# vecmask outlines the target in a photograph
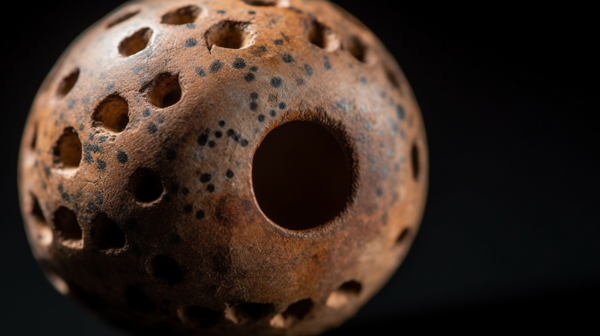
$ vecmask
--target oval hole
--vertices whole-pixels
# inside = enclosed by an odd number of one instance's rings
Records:
[[[145,49],[149,44],[151,38],[154,32],[149,28],[142,28],[130,36],[124,39],[119,45],[118,49],[120,54],[126,57],[131,56]]]
[[[63,240],[63,245],[74,248],[81,247],[80,243],[82,242],[82,231],[77,219],[75,212],[63,206],[61,206],[55,211],[54,216],[54,225],[59,235]]]
[[[332,51],[338,48],[340,43],[338,38],[334,33],[332,29],[324,25],[320,22],[313,19],[310,24],[308,31],[308,38],[310,42],[320,48],[328,51]]]
[[[274,310],[274,305],[272,304],[252,303],[247,302],[228,307],[225,312],[225,317],[233,322],[237,324],[251,323],[256,322],[266,317],[271,314]]]
[[[167,256],[163,255],[157,255],[152,259],[151,266],[151,272],[154,277],[161,280],[165,280],[169,285],[174,285],[180,283],[182,280],[182,275],[179,267],[177,263],[171,258]]]
[[[72,126],[64,129],[63,133],[58,140],[54,148],[53,153],[54,163],[56,167],[67,172],[72,172],[78,168],[80,164],[82,156],[82,145],[77,133]]]
[[[311,299],[305,299],[297,302],[291,305],[283,312],[273,317],[270,322],[270,325],[275,328],[288,328],[301,321],[311,310],[314,304]]]
[[[119,95],[115,94],[104,99],[95,109],[91,117],[93,120],[101,124],[102,128],[110,132],[117,133],[122,132],[126,127],[129,122],[129,115],[128,117],[129,107],[127,101]]]
[[[367,47],[362,41],[362,40],[354,35],[347,40],[346,45],[346,49],[351,53],[354,58],[363,63],[369,63],[370,59],[369,51]]]
[[[331,293],[326,302],[326,305],[333,308],[340,308],[346,305],[353,300],[357,298],[362,290],[362,285],[358,282],[353,280],[345,283],[341,285],[338,289]]]
[[[141,11],[139,10],[132,10],[134,11],[127,12],[120,15],[118,17],[108,23],[107,28],[110,28],[131,18],[136,15]]]
[[[247,29],[248,23],[229,21],[223,21],[213,26],[206,32],[205,39],[209,50],[211,50],[214,46],[231,49],[242,49],[250,45],[252,41],[252,37],[250,33]]]
[[[254,6],[275,6],[277,5],[279,1],[277,0],[241,0],[244,2],[249,5]]]
[[[418,180],[420,173],[420,158],[419,149],[417,145],[416,140],[413,144],[411,151],[411,165],[413,174],[413,178],[416,182]]]
[[[266,216],[278,225],[291,230],[303,230],[317,227],[332,220],[345,209],[350,198],[352,180],[349,163],[346,157],[346,150],[329,130],[320,124],[304,121],[293,121],[278,127],[271,131],[261,143],[254,156],[252,172],[254,193],[258,204]]]
[[[139,168],[130,176],[129,183],[129,188],[138,202],[149,203],[158,200],[163,193],[163,187],[162,180],[159,174],[150,169],[144,168]]]
[[[148,96],[150,103],[159,108],[165,108],[175,104],[181,100],[182,92],[179,80],[179,74],[161,73],[149,84]]]
[[[57,93],[59,97],[63,97],[67,95],[73,88],[75,85],[77,81],[79,76],[80,71],[77,67],[77,69],[73,70],[70,74],[63,78],[58,87]]]
[[[93,222],[93,240],[95,245],[101,250],[116,249],[123,248],[126,243],[125,235],[121,228],[104,213],[102,213],[97,216]]]
[[[202,9],[194,5],[190,5],[185,7],[179,8],[168,13],[162,16],[161,23],[165,24],[176,25],[182,25],[195,22],[198,17],[201,13]]]

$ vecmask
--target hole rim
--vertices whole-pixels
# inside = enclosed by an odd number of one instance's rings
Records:
[[[386,79],[387,80],[389,84],[391,84],[393,88],[401,91],[401,86],[400,81],[395,71],[393,71],[390,67],[386,65],[384,68]]]
[[[279,329],[285,329],[293,326],[301,322],[305,317],[311,313],[315,305],[313,299],[307,298],[295,302],[289,305],[286,310],[276,315],[271,319],[269,323],[271,327]]]
[[[310,236],[319,232],[324,232],[333,226],[341,225],[356,205],[358,191],[361,178],[359,161],[359,157],[356,145],[345,126],[341,123],[327,117],[323,109],[315,109],[319,113],[311,114],[302,113],[296,115],[292,114],[289,119],[274,125],[263,133],[261,138],[253,149],[250,187],[254,203],[256,207],[266,221],[272,226],[289,234],[300,236]],[[288,123],[297,121],[314,123],[328,131],[335,139],[342,150],[345,158],[349,176],[349,185],[350,189],[348,193],[345,205],[335,216],[324,223],[307,229],[297,230],[291,229],[281,225],[270,218],[263,210],[256,195],[253,175],[254,169],[254,158],[258,149],[262,144],[268,135],[274,130]]]
[[[278,0],[241,0],[241,1],[250,6],[255,7],[278,7],[284,1]]]
[[[359,299],[363,291],[363,287],[362,283],[356,280],[350,280],[345,282],[341,285],[335,290],[331,292],[326,301],[325,306],[335,309],[340,309],[347,306],[352,302]]]
[[[236,324],[247,324],[256,323],[273,315],[275,308],[274,304],[270,303],[239,302],[234,304],[228,304],[225,313],[225,318]]]
[[[150,27],[144,27],[137,30],[133,33],[127,36],[120,41],[117,49],[120,56],[126,58],[134,56],[139,54],[143,51],[149,48],[153,42],[154,32]]]
[[[160,17],[160,23],[166,25],[175,26],[179,26],[194,23],[199,19],[202,14],[206,12],[204,8],[200,6],[193,4],[189,4],[172,9],[167,12]],[[187,15],[192,19],[181,19]]]

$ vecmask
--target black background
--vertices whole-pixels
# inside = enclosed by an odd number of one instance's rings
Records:
[[[597,33],[591,8],[550,7],[537,8],[509,7],[464,7],[409,4],[374,0],[370,1],[335,1],[370,27],[395,56],[411,83],[422,110],[428,135],[431,168],[429,198],[421,230],[405,262],[385,288],[366,305],[356,317],[328,335],[364,334],[370,332],[389,334],[427,329],[490,331],[500,328],[553,328],[558,324],[573,327],[591,326],[597,316],[600,280],[599,152],[598,139],[599,114]],[[93,2],[73,1],[33,3],[24,1],[13,2],[10,11],[5,7],[2,24],[2,119],[0,269],[0,335],[123,335],[59,294],[47,283],[29,250],[18,206],[16,182],[18,147],[25,119],[39,85],[61,53],[78,34],[123,2],[106,0]]]

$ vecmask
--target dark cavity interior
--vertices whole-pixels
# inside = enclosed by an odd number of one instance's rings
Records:
[[[148,97],[151,103],[152,104],[160,108],[166,108],[175,104],[180,101],[182,94],[181,86],[180,86],[178,74],[162,73],[157,76],[150,84],[148,93]]]
[[[78,80],[79,74],[80,73],[79,69],[75,69],[61,81],[58,87],[58,92],[57,92],[59,97],[63,97],[67,95],[73,88]]]
[[[98,106],[91,117],[95,121],[102,123],[102,127],[108,131],[117,133],[123,131],[127,125],[129,121],[128,113],[129,109],[127,101],[120,96],[115,94],[104,99]]]
[[[158,255],[153,258],[152,263],[152,272],[153,276],[159,279],[162,279],[167,281],[169,285],[174,285],[180,283],[182,280],[182,275],[179,267],[177,263],[171,258],[167,256],[163,255]]]
[[[163,193],[163,186],[161,177],[153,170],[145,168],[139,168],[130,176],[129,188],[137,200],[144,203],[152,202],[160,198]]]
[[[253,165],[253,187],[257,201],[264,214],[277,224],[290,230],[304,230],[316,227],[326,223],[338,216],[345,208],[350,198],[351,184],[351,172],[344,148],[332,133],[325,127],[317,123],[302,121],[293,121],[276,128],[268,134],[255,153]]]
[[[109,218],[105,213],[101,213],[94,221],[94,239],[96,246],[102,250],[113,249],[121,248],[125,246],[126,241],[125,236],[122,230],[118,227],[116,223]]]
[[[214,45],[224,48],[233,49],[240,49],[246,47],[251,41],[251,35],[246,29],[247,23],[228,21],[224,21],[210,28],[207,32],[205,37],[208,49],[211,50]]]
[[[149,28],[142,28],[132,35],[126,38],[120,43],[119,47],[119,51],[122,56],[128,57],[133,55],[141,51],[147,47],[154,32]]]
[[[276,6],[278,2],[278,0],[241,0],[244,2],[252,6]]]
[[[412,146],[411,155],[411,161],[413,176],[414,180],[417,181],[419,177],[420,173],[420,159],[419,150],[417,145],[415,141]]]
[[[135,11],[128,12],[123,14],[119,16],[108,24],[106,28],[110,28],[131,18],[139,13],[139,10],[133,10]]]
[[[194,22],[200,14],[202,10],[197,6],[192,5],[183,7],[170,12],[164,15],[161,22],[164,24],[178,25],[182,25]]]
[[[57,209],[54,215],[54,224],[56,229],[65,240],[78,240],[82,239],[82,231],[77,220],[76,214],[71,210],[65,207],[61,207]]]
[[[78,135],[72,127],[68,127],[63,132],[56,144],[53,151],[54,157],[54,163],[60,168],[76,168],[79,166],[82,156],[82,145]]]

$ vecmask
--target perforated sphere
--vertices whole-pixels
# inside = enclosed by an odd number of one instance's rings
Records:
[[[76,297],[100,315],[126,329],[151,334],[250,334],[293,335],[318,334],[347,320],[384,285],[404,258],[417,231],[425,202],[428,171],[426,137],[418,105],[402,72],[380,41],[360,22],[336,6],[324,1],[227,0],[187,1],[146,0],[126,4],[86,31],[63,55],[40,88],[27,121],[20,153],[19,182],[22,211],[32,250],[50,280],[61,293]]]

